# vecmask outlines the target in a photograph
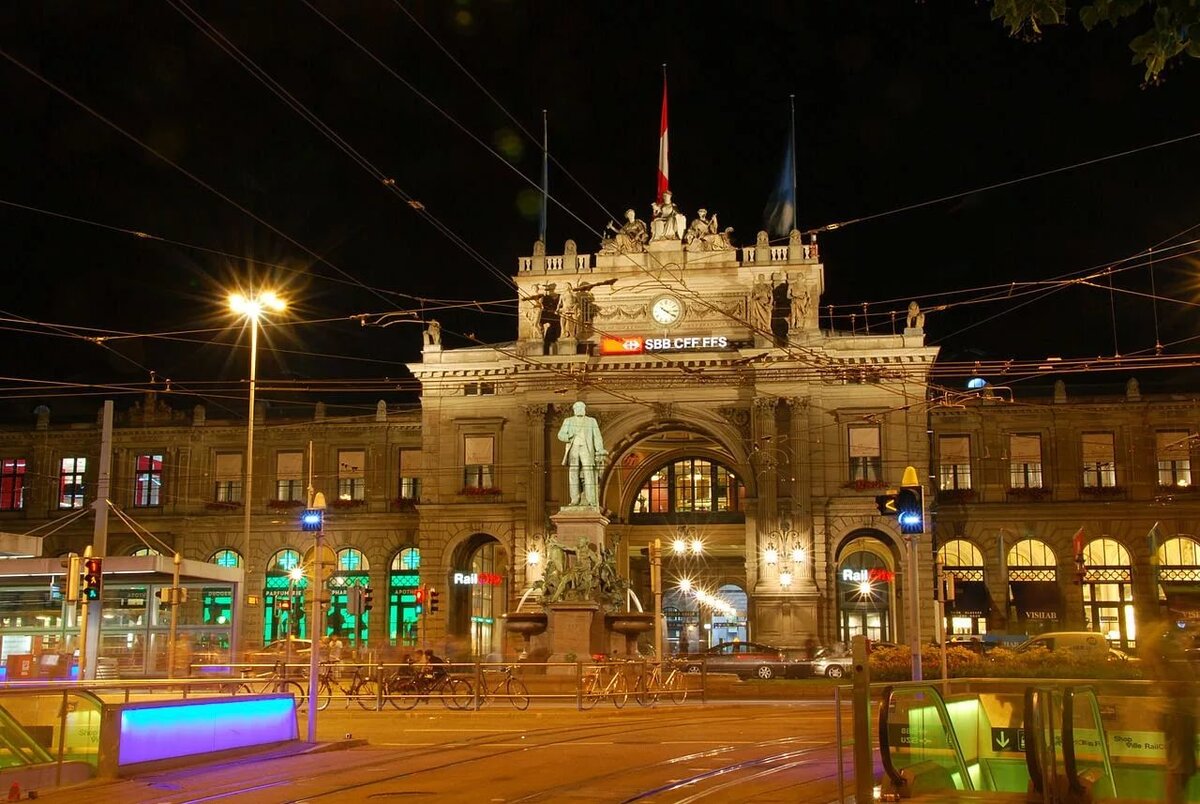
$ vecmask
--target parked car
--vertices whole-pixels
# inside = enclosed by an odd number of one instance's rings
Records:
[[[1017,653],[1040,648],[1053,652],[1069,652],[1075,655],[1085,656],[1115,662],[1134,662],[1139,661],[1124,652],[1111,647],[1102,634],[1088,631],[1068,632],[1063,631],[1041,634],[1031,638],[1016,648]]]
[[[298,664],[310,661],[312,646],[311,640],[305,639],[288,638],[276,640],[266,644],[262,649],[249,652],[247,662],[258,664],[272,664],[278,662],[289,662],[293,664]]]
[[[770,646],[752,642],[730,642],[719,644],[700,653],[689,654],[685,659],[687,672],[699,672],[703,663],[711,672],[733,672],[743,678],[771,679],[795,674],[795,663],[788,660],[783,650]]]
[[[839,654],[828,648],[821,648],[817,653],[811,665],[811,671],[813,676],[833,678],[840,678],[853,674],[853,660],[849,654]]]

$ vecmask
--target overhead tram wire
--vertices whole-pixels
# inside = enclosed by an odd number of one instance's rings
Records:
[[[976,188],[906,205],[889,210],[832,223],[803,231],[802,234],[818,234],[841,229],[854,224],[866,222],[967,197],[973,195],[1030,181],[1121,158],[1143,152],[1200,138],[1200,131],[1189,134],[1079,162]]]
[[[438,218],[421,202],[401,188],[393,178],[381,170],[279,83],[202,16],[182,0],[167,0],[168,4],[272,93],[282,102],[324,136],[383,187],[401,200],[434,227],[439,232],[487,270],[497,276],[507,287],[514,284],[511,277],[495,268],[483,255]]]
[[[360,288],[369,292],[385,301],[389,301],[370,286],[364,284],[326,258],[276,227],[195,174],[185,168],[82,101],[60,86],[0,48],[0,56],[33,78],[91,115],[117,133],[124,137],[206,190],[314,259],[318,263],[328,266]]]
[[[449,122],[520,177],[524,182],[540,192],[545,191],[538,182],[527,176],[510,161],[476,135],[438,104],[419,90],[363,44],[318,9],[308,0],[300,1],[355,47],[420,99],[440,114]],[[593,228],[583,219],[552,194],[546,192],[546,197],[595,235],[600,236],[602,232]],[[516,124],[528,135],[523,126]],[[601,204],[602,210],[608,213]]]

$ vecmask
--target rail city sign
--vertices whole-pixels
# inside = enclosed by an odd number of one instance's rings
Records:
[[[503,578],[499,574],[482,572],[476,573],[469,573],[455,572],[452,579],[455,585],[483,585],[498,586],[503,583]]]

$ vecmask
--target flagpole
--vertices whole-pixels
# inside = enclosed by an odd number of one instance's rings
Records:
[[[663,193],[669,191],[669,148],[668,125],[667,84],[667,63],[662,63],[663,89],[660,123],[659,156],[656,183],[656,202],[661,204],[663,199]]]
[[[542,172],[542,193],[539,222],[539,239],[545,246],[547,235],[548,201],[548,133],[547,110],[543,108],[543,149]]]
[[[794,94],[789,95],[790,109],[790,129],[791,141],[789,144],[792,154],[792,192],[793,214],[792,229],[798,229],[798,205],[797,188],[798,184],[797,177],[797,161],[795,157],[796,150],[795,143],[795,113]]]

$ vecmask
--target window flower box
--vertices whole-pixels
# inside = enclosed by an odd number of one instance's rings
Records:
[[[301,508],[305,505],[304,501],[298,500],[286,500],[272,499],[267,502],[267,508],[274,510],[288,510]]]
[[[1044,487],[1016,487],[1005,490],[1008,498],[1012,499],[1032,501],[1040,501],[1047,498],[1050,494],[1050,490]]]
[[[1121,497],[1125,495],[1126,491],[1123,486],[1088,486],[1080,488],[1081,496],[1094,497]]]
[[[975,501],[977,497],[977,492],[973,489],[966,488],[964,489],[945,489],[937,491],[937,499],[939,503],[946,503],[950,504],[959,503],[966,503]]]
[[[206,510],[219,511],[232,511],[242,509],[242,503],[238,501],[209,501],[205,503]]]
[[[486,496],[498,496],[502,493],[501,489],[492,487],[471,487],[463,487],[460,493],[466,496],[475,496],[479,497]]]
[[[851,489],[857,491],[864,491],[871,490],[886,489],[888,485],[886,481],[878,480],[872,480],[858,479],[843,483],[841,487],[845,489]]]
[[[347,500],[338,498],[328,502],[328,507],[335,509],[350,509],[362,507],[366,505],[366,500],[360,499],[351,499]]]
[[[420,498],[405,498],[397,498],[391,501],[391,507],[393,511],[413,513],[417,511],[416,507],[420,502]]]
[[[1164,495],[1196,494],[1196,486],[1192,485],[1159,485],[1157,488],[1157,494],[1161,496]]]

